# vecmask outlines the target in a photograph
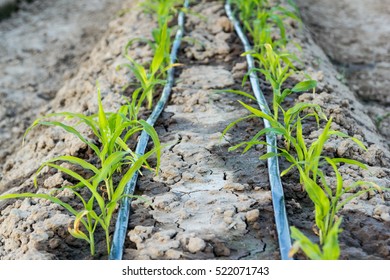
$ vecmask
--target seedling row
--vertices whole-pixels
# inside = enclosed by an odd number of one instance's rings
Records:
[[[128,68],[137,80],[133,91],[130,100],[116,112],[105,112],[102,104],[100,91],[98,82],[98,113],[90,116],[67,112],[50,114],[35,121],[26,132],[25,137],[30,130],[39,125],[52,126],[57,126],[74,135],[91,149],[97,158],[99,163],[97,167],[80,158],[72,156],[60,156],[43,163],[36,173],[36,178],[44,167],[54,168],[72,177],[79,183],[58,189],[49,194],[24,193],[3,195],[0,199],[24,198],[28,197],[46,199],[63,207],[75,216],[74,225],[67,230],[74,237],[86,241],[90,247],[90,254],[95,255],[95,231],[100,226],[105,232],[107,252],[110,255],[111,243],[110,228],[113,215],[120,201],[128,205],[128,198],[133,196],[134,188],[137,176],[142,167],[158,171],[160,163],[160,142],[153,125],[169,96],[169,92],[172,85],[173,68],[176,54],[169,55],[172,46],[171,29],[167,26],[176,12],[177,1],[156,1],[152,0],[143,2],[143,9],[149,13],[156,13],[158,21],[157,27],[152,31],[153,39],[145,42],[151,46],[153,53],[153,58],[149,66],[142,65],[128,55],[127,50],[135,40],[131,40],[125,47],[125,56],[129,63],[119,66]],[[146,121],[139,118],[141,108],[146,102],[147,108],[151,109],[156,89],[160,85],[167,85],[161,98],[150,118]],[[79,210],[56,197],[56,193],[68,188],[83,204],[83,209]],[[70,169],[62,166],[58,163],[68,162],[72,165],[78,165],[92,173],[89,177],[84,177]],[[87,125],[98,141],[86,137],[77,129],[79,124]],[[133,138],[142,131],[138,146],[134,151],[128,143]],[[156,167],[152,169],[147,160],[154,153],[157,159]],[[180,18],[181,28],[174,46],[177,53],[178,43],[182,34],[183,14]],[[149,137],[153,140],[154,148],[145,154],[144,153]],[[67,124],[64,120],[55,121],[49,120],[56,117],[78,121],[72,124]],[[119,176],[120,180],[117,185],[113,182]],[[84,195],[85,187],[88,191],[88,196]],[[121,210],[119,220],[123,219]],[[116,247],[114,253],[118,253]],[[145,39],[141,38],[136,41]]]
[[[263,144],[273,146],[278,152],[269,151],[259,159],[268,159],[280,156],[290,163],[289,167],[281,172],[281,176],[285,175],[293,170],[298,170],[300,177],[300,183],[314,204],[315,210],[315,222],[318,233],[319,240],[318,244],[311,240],[296,227],[291,227],[292,238],[296,241],[290,251],[290,258],[301,249],[309,259],[338,259],[340,255],[338,236],[341,231],[342,218],[338,214],[345,204],[364,193],[373,190],[381,192],[383,189],[373,182],[358,181],[346,186],[338,169],[340,164],[354,165],[363,169],[367,169],[363,163],[352,159],[330,157],[324,154],[324,146],[330,137],[336,137],[349,138],[362,149],[366,150],[364,144],[359,140],[339,131],[331,129],[332,118],[326,118],[319,105],[307,103],[298,103],[287,109],[283,104],[286,98],[291,94],[305,92],[311,89],[315,95],[316,81],[306,74],[306,79],[290,87],[284,84],[290,77],[299,73],[294,65],[300,62],[297,55],[288,51],[286,46],[293,43],[287,38],[285,22],[288,18],[301,24],[296,9],[292,1],[287,1],[288,5],[281,3],[275,6],[266,0],[255,0],[247,1],[235,0],[227,1],[229,6],[232,1],[246,31],[252,39],[253,49],[247,50],[245,54],[250,55],[256,60],[256,66],[248,68],[251,74],[256,73],[262,75],[272,88],[273,93],[272,112],[265,108],[262,101],[257,98],[261,111],[240,101],[240,103],[252,114],[248,117],[256,117],[264,119],[270,123],[270,127],[261,130],[249,141],[243,142],[231,148],[231,151],[244,146],[244,153],[256,145]],[[310,145],[304,137],[302,128],[307,118],[314,118],[318,127],[323,132]],[[275,143],[261,141],[261,137],[265,134],[269,137],[278,137],[282,144],[275,147]],[[327,167],[332,168],[334,179],[329,181],[326,173]],[[356,190],[354,194],[346,199],[342,199],[343,194]],[[244,92],[237,93],[253,99],[253,97]],[[237,121],[247,120],[247,116]]]

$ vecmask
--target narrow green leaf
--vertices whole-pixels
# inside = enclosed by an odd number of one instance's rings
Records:
[[[296,240],[297,243],[296,243],[299,248],[312,260],[321,260],[322,258],[322,253],[318,245],[314,243],[308,238],[299,230],[295,227],[290,227],[292,239]]]
[[[94,179],[93,181],[93,185],[96,186],[101,182],[109,177],[110,173],[111,175],[115,169],[113,167],[123,159],[128,152],[124,151],[117,151],[108,156],[105,160],[102,166],[97,175]]]
[[[307,91],[316,87],[317,85],[317,81],[313,80],[308,80],[300,82],[294,86],[291,90],[293,92],[302,92]]]
[[[267,160],[268,158],[277,157],[278,155],[277,153],[269,152],[259,157],[260,160]]]
[[[84,143],[86,144],[98,155],[100,154],[100,150],[99,149],[96,145],[91,142],[86,140],[80,133],[79,131],[78,131],[74,128],[57,121],[43,121],[39,122],[40,125],[51,126],[56,126],[60,127],[66,131],[74,135],[78,138]]]
[[[295,164],[291,164],[290,166],[281,172],[280,176],[282,177],[288,173],[291,169],[295,167]]]
[[[89,163],[84,160],[77,157],[71,156],[61,156],[51,159],[45,163],[52,163],[58,161],[65,161],[70,163],[79,165],[85,169],[91,170],[92,171],[96,174],[100,171],[93,165]],[[45,164],[44,162],[43,166]]]
[[[45,163],[45,165],[52,167],[62,172],[67,174],[72,177],[81,182],[90,190],[92,194],[96,199],[101,209],[104,209],[104,201],[100,194],[97,191],[97,186],[93,186],[88,180],[84,178],[80,175],[73,171],[69,169],[55,164],[49,163]]]
[[[337,164],[338,163],[345,163],[347,164],[359,166],[361,168],[366,170],[368,169],[366,165],[356,160],[349,159],[343,158],[332,158],[332,161]]]
[[[161,156],[161,144],[157,133],[153,126],[150,125],[150,124],[143,120],[139,120],[140,124],[143,126],[144,130],[152,139],[155,149],[157,161],[156,167],[156,171],[158,172],[160,164]]]
[[[124,190],[126,185],[134,174],[139,171],[143,164],[152,154],[156,153],[157,148],[154,148],[154,149],[148,152],[144,155],[137,158],[137,159],[132,165],[129,169],[124,175],[116,188],[113,197],[112,195],[112,199],[116,199],[124,194]]]
[[[265,119],[269,121],[273,127],[276,127],[280,125],[276,125],[277,123],[272,117],[265,113],[246,104],[244,102],[238,101],[239,103],[252,113],[257,116]]]
[[[367,151],[367,149],[366,147],[361,141],[354,137],[352,137],[346,134],[339,131],[330,130],[329,133],[331,135],[335,135],[343,138],[347,138],[352,140],[354,142],[365,151]]]
[[[252,114],[253,115],[247,115],[249,116],[242,117],[232,122],[226,127],[222,133],[221,138],[222,139],[230,129],[240,122],[248,119],[256,117],[256,116]]]
[[[108,144],[108,140],[110,133],[109,125],[108,122],[106,114],[104,111],[101,99],[101,93],[100,88],[98,82],[97,85],[98,91],[97,89],[98,95],[98,115],[99,123],[98,121],[100,131],[101,133],[101,140],[103,145],[107,145]]]
[[[218,93],[232,93],[243,96],[252,100],[256,101],[256,98],[254,96],[243,91],[227,89],[225,90],[216,90],[213,92]]]
[[[340,255],[340,248],[338,238],[339,233],[341,232],[340,227],[342,220],[340,217],[335,223],[329,231],[324,241],[323,250],[323,259],[326,260],[338,260]]]
[[[53,196],[46,194],[26,193],[23,193],[19,194],[5,194],[0,196],[0,200],[9,199],[31,198],[39,198],[48,200],[63,207],[71,213],[76,216],[78,212],[70,205]]]

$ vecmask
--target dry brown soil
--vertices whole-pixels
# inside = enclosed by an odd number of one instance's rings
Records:
[[[321,1],[317,0],[296,0],[302,12],[303,19],[313,36],[316,42],[325,52],[339,71],[339,79],[348,85],[351,89],[365,105],[365,110],[375,121],[390,113],[390,95],[389,91],[390,83],[390,0],[340,0]],[[390,140],[390,114],[389,117],[378,124],[378,129],[386,138]]]

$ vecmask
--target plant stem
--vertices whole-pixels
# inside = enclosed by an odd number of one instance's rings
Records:
[[[90,244],[90,248],[91,256],[94,256],[95,254],[95,246],[94,237],[94,233],[93,231],[89,231]]]
[[[107,226],[107,229],[105,230],[106,242],[108,256],[110,253],[110,238],[109,233],[109,229]]]

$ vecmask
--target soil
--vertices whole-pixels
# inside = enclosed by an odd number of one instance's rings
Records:
[[[12,155],[22,144],[22,137],[27,128],[40,113],[44,105],[54,98],[64,82],[72,78],[77,72],[81,63],[89,59],[89,55],[91,50],[101,38],[110,20],[116,17],[122,6],[122,1],[116,0],[84,0],[72,2],[64,0],[53,1],[47,0],[36,0],[31,3],[22,0],[18,5],[18,11],[10,18],[0,21],[0,141],[0,180],[8,181],[7,174],[12,167]],[[0,193],[4,185],[0,182]]]
[[[390,83],[389,77],[390,73],[390,0],[361,1],[345,0],[338,1],[334,0],[329,1],[311,0],[297,0],[304,21],[317,43],[324,51],[338,70],[340,81],[347,84],[365,106],[366,111],[377,123],[378,129],[390,142],[390,116],[379,123],[377,122],[390,112],[390,94],[388,90]]]
[[[216,89],[241,88],[241,80],[246,72],[246,62],[240,55],[243,51],[219,1],[198,1],[191,6],[194,12],[186,17],[186,39],[179,55],[179,62],[184,65],[177,70],[176,82],[170,101],[156,127],[162,143],[166,144],[161,157],[162,165],[158,175],[145,171],[139,181],[137,194],[146,198],[133,200],[128,236],[126,241],[124,259],[279,259],[266,164],[257,158],[265,151],[261,145],[243,155],[240,151],[228,152],[229,147],[251,137],[263,127],[259,120],[239,123],[222,138],[222,131],[232,121],[248,113],[237,103],[238,96],[216,93]],[[24,123],[12,139],[19,139],[24,130],[39,113],[67,111],[89,114],[97,111],[95,81],[99,80],[106,111],[114,110],[124,103],[122,87],[134,79],[126,69],[116,70],[117,66],[125,62],[121,51],[128,40],[149,34],[154,24],[153,18],[140,12],[132,1],[122,1],[124,8],[133,7],[119,17],[113,17],[106,30],[95,35],[99,40],[90,52],[86,49],[75,51],[86,55],[76,58],[68,69],[60,68],[61,63],[46,65],[42,59],[38,59],[26,69],[42,69],[42,78],[49,73],[58,78],[43,79],[50,89],[50,82],[56,79],[48,98],[33,99],[41,108],[25,116]],[[368,151],[360,150],[348,140],[336,138],[329,141],[325,149],[329,155],[358,159],[368,164],[368,170],[364,171],[345,166],[340,170],[347,184],[360,180],[373,181],[384,187],[390,187],[390,153],[386,139],[378,130],[365,107],[339,78],[339,73],[306,29],[299,30],[293,24],[287,33],[304,48],[301,57],[305,70],[319,81],[317,94],[304,94],[295,97],[288,102],[309,101],[319,104],[327,115],[334,118],[333,128],[357,137],[368,146]],[[90,259],[88,245],[70,236],[67,229],[73,218],[60,207],[43,200],[27,199],[15,201],[0,201],[0,259]],[[344,218],[341,242],[343,259],[390,259],[390,195],[372,192],[348,203],[342,213]],[[1,146],[5,150],[2,189],[9,192],[35,191],[31,176],[43,161],[61,154],[69,154],[87,158],[88,154],[84,145],[61,130],[50,127],[37,127],[30,132],[23,147]],[[299,184],[299,179],[293,174],[287,174],[283,179],[290,224],[296,226],[314,239],[312,206]],[[45,193],[68,183],[66,175],[46,168],[39,178],[39,192]],[[131,45],[130,55],[145,62],[150,59],[151,52],[146,45]],[[25,75],[18,79],[15,73],[0,75],[1,79],[14,81],[15,93],[19,85],[16,81],[36,80],[35,71],[20,72]],[[106,258],[103,236],[97,234],[97,258]],[[319,132],[308,124],[304,132],[312,140]],[[74,195],[63,191],[59,197],[68,201],[74,201]],[[20,122],[20,114],[16,114],[3,123]],[[10,133],[10,126],[3,127],[0,136]],[[38,96],[40,90],[32,88],[30,95]],[[1,24],[16,20],[18,13]],[[19,100],[26,98],[21,87]],[[75,46],[81,45],[77,38],[73,41]],[[265,92],[270,99],[270,91],[265,87]],[[26,11],[29,17],[35,15]]]

